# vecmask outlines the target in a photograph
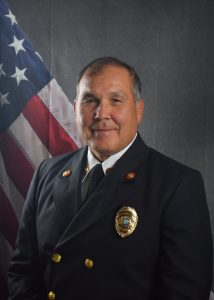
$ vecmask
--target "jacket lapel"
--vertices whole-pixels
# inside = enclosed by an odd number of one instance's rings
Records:
[[[129,198],[136,190],[136,177],[131,180],[127,179],[127,174],[131,172],[136,172],[137,175],[140,168],[146,159],[148,152],[148,147],[144,143],[140,137],[138,136],[132,146],[128,150],[118,161],[115,165],[111,172],[106,176],[97,189],[78,211],[72,220],[64,233],[61,237],[57,244],[57,248],[67,242],[114,208],[120,205],[124,200]],[[64,210],[67,209],[66,202],[65,200]],[[70,187],[69,193],[73,192],[72,191],[72,187]],[[77,193],[75,197],[77,197],[81,194]],[[77,184],[76,181],[72,183]],[[79,175],[78,171],[76,175]],[[67,197],[71,197],[71,193],[70,195]]]
[[[75,159],[71,158],[71,159],[65,166],[59,175],[56,179],[54,186],[54,198],[59,224],[62,232],[64,232],[69,224],[76,214],[81,204],[81,181],[84,169],[83,167],[86,163],[86,158],[87,148],[84,148],[75,154]]]

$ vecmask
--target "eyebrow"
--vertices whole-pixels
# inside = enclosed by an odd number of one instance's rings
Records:
[[[120,96],[124,97],[125,96],[126,98],[126,93],[125,93],[122,91],[117,91],[115,92],[110,92],[109,95],[112,96]]]
[[[84,100],[84,98],[88,98],[92,97],[93,98],[97,98],[97,96],[90,92],[85,92],[82,97]]]
[[[122,91],[116,91],[114,92],[110,92],[108,95],[111,97],[125,97],[127,96],[126,93],[125,93]],[[82,99],[87,98],[94,98],[98,99],[99,97],[94,94],[90,92],[86,92],[82,95]]]

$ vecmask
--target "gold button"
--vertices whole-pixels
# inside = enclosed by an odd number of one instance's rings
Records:
[[[92,268],[94,263],[93,262],[91,259],[86,259],[85,262],[85,266],[90,269],[91,268]]]
[[[71,175],[71,170],[67,170],[63,172],[63,177],[67,177]]]
[[[52,256],[52,261],[56,263],[59,263],[60,262],[62,257],[61,256],[60,254],[56,253],[55,252]]]
[[[52,291],[51,290],[48,294],[48,298],[49,300],[53,300],[56,299],[56,296],[54,292]]]
[[[132,180],[136,177],[136,173],[134,172],[130,172],[126,175],[126,179],[131,180]]]

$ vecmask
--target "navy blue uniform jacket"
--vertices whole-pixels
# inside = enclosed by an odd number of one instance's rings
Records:
[[[86,162],[87,148],[83,148],[75,152],[44,161],[34,176],[23,211],[15,252],[9,271],[9,286],[12,300],[42,300],[46,299],[67,300],[83,300],[87,299],[100,300],[208,300],[212,277],[212,243],[209,217],[203,183],[200,173],[173,160],[146,146],[139,135],[137,139],[106,176],[98,188],[83,205],[81,201],[81,182]],[[119,236],[115,228],[115,219],[117,212],[124,206],[135,208],[138,216],[138,223],[133,233],[123,238]],[[93,267],[88,269],[85,265],[85,259],[93,260]],[[134,171],[136,176],[127,180],[127,174]],[[70,176],[63,177],[63,171],[71,170]]]

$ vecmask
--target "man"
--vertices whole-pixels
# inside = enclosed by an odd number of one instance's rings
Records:
[[[205,196],[203,183],[200,173],[168,158],[145,145],[137,131],[143,112],[143,101],[140,96],[141,84],[136,72],[126,64],[114,58],[105,57],[95,60],[82,70],[77,86],[77,97],[74,103],[77,122],[87,146],[75,152],[44,161],[34,176],[25,205],[18,235],[16,249],[9,272],[9,286],[12,300],[49,299],[61,299],[126,300],[130,299],[141,300],[207,300],[211,286],[212,274],[212,243],[209,216]],[[91,175],[99,168],[99,175]],[[100,183],[95,182],[100,176]]]

